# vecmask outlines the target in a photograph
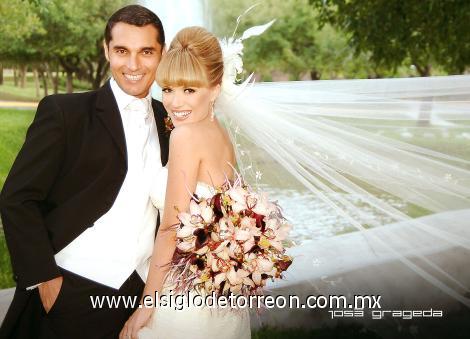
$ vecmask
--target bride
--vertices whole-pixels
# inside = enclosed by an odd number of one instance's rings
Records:
[[[150,269],[143,295],[154,296],[157,291],[159,295],[171,293],[171,281],[165,281],[176,246],[174,225],[179,223],[177,217],[178,211],[189,210],[190,196],[188,192],[195,192],[198,197],[211,197],[213,188],[222,185],[226,179],[233,180],[234,174],[231,165],[236,163],[234,148],[227,132],[214,115],[214,104],[220,92],[224,69],[222,51],[217,38],[203,28],[197,27],[189,27],[180,31],[173,40],[157,71],[157,82],[162,89],[162,101],[174,125],[170,140],[170,155],[168,165],[168,176],[162,223],[158,230],[150,265]],[[229,310],[189,307],[178,310],[171,308],[143,308],[138,309],[126,323],[120,334],[120,338],[151,338],[241,338],[250,338],[250,322],[247,308],[234,311]]]
[[[174,235],[171,226],[177,222],[175,206],[181,211],[188,208],[190,191],[203,197],[211,196],[211,188],[234,176],[228,162],[235,164],[235,153],[240,172],[253,183],[262,177],[272,187],[287,187],[313,193],[331,219],[360,231],[292,248],[291,254],[298,256],[289,271],[294,279],[272,286],[276,293],[381,294],[388,308],[444,307],[450,309],[462,305],[470,307],[468,282],[470,278],[461,267],[470,250],[470,235],[466,221],[470,212],[470,161],[437,146],[435,150],[382,135],[386,129],[403,130],[401,137],[409,137],[408,129],[427,138],[431,131],[460,144],[459,138],[468,138],[465,122],[469,120],[468,101],[469,76],[424,78],[305,82],[263,83],[248,87],[248,81],[237,87],[233,82],[241,68],[241,40],[260,33],[266,26],[246,30],[240,39],[222,41],[225,64],[216,38],[201,28],[186,28],[178,34],[158,69],[157,80],[163,89],[163,102],[176,127],[171,137],[168,183],[163,222],[158,233],[149,277],[144,295],[167,293],[172,281],[163,282],[175,247]],[[247,338],[251,335],[247,312],[214,312],[186,307],[182,312],[167,308],[139,308],[121,331],[121,337],[184,337],[210,337]],[[299,325],[312,324],[311,312],[300,309],[285,309],[269,313],[275,324]],[[422,208],[429,216],[415,219],[386,199],[390,195],[404,201],[409,206]],[[226,133],[212,113],[215,99],[217,108],[230,128]],[[311,224],[319,218],[312,215],[303,231],[311,235],[315,231]],[[390,282],[396,282],[399,288],[390,288]],[[362,268],[359,276],[349,273]],[[301,203],[300,208],[305,210],[310,207]]]

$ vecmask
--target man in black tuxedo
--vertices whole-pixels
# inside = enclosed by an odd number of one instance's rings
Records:
[[[106,27],[104,47],[113,77],[99,90],[75,94],[46,96],[39,104],[35,118],[27,133],[26,140],[13,165],[0,196],[0,210],[17,286],[14,298],[0,330],[0,338],[110,338],[117,337],[124,323],[137,305],[143,287],[159,216],[149,197],[149,188],[153,173],[166,164],[168,157],[168,137],[164,121],[166,113],[161,103],[150,98],[149,91],[164,49],[164,32],[160,19],[153,13],[137,4],[120,9],[110,18]],[[111,307],[105,303],[102,307],[93,307],[89,296],[137,296],[137,303],[132,307],[121,302],[118,307]]]

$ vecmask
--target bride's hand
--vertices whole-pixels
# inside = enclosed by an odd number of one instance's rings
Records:
[[[119,335],[119,339],[138,339],[138,333],[141,328],[145,326],[154,312],[154,308],[149,308],[143,307],[137,309],[127,321],[124,326]]]

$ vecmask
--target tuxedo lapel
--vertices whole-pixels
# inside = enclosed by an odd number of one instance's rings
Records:
[[[117,147],[124,158],[127,159],[126,144],[125,135],[121,115],[114,96],[110,86],[110,82],[108,80],[105,85],[99,90],[96,105],[97,114],[112,137]]]
[[[165,119],[167,117],[167,113],[163,106],[159,101],[152,99],[152,106],[154,114],[157,127],[158,134],[160,147],[161,160],[162,166],[165,166],[168,160],[169,146],[169,132],[166,130]]]

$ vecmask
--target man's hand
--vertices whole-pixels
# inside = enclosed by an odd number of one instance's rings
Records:
[[[38,288],[41,301],[47,314],[54,304],[57,298],[62,286],[63,278],[64,277],[60,276],[53,279],[42,283]]]

